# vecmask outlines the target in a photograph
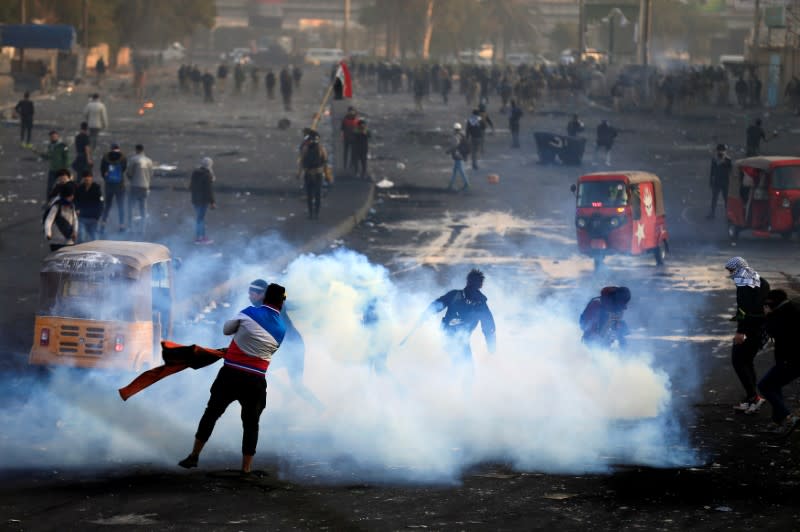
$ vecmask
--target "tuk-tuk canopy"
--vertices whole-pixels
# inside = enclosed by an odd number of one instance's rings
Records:
[[[590,180],[590,181],[617,180],[622,180],[628,185],[644,183],[652,183],[655,197],[656,216],[665,216],[665,211],[663,198],[662,185],[659,177],[651,173],[639,171],[616,171],[614,172],[602,172],[587,174],[580,177],[579,181]]]
[[[156,263],[167,261],[171,259],[168,247],[159,244],[140,242],[112,241],[98,240],[72,246],[64,247],[46,257],[43,262],[41,273],[67,273],[94,272],[108,268],[118,268],[124,270],[125,275],[132,278],[138,278],[142,270]]]
[[[800,166],[800,157],[784,156],[757,156],[737,160],[734,164],[732,174],[729,181],[729,188],[728,195],[734,197],[739,195],[743,174],[743,168],[747,168],[767,172],[777,167],[788,166]],[[756,177],[752,174],[751,177]]]

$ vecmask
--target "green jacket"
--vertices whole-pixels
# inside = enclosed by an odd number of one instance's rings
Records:
[[[47,147],[47,159],[49,162],[49,171],[56,171],[69,168],[69,146],[60,140],[54,143],[50,142]]]

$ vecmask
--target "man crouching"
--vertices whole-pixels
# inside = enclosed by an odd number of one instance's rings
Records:
[[[243,426],[242,451],[242,473],[250,473],[258,438],[260,416],[266,405],[266,372],[272,357],[285,337],[286,326],[280,314],[285,298],[285,288],[276,284],[270,284],[267,288],[262,305],[246,307],[233,319],[225,322],[223,329],[224,335],[234,335],[224,357],[224,364],[210,390],[211,394],[205,411],[199,423],[192,452],[178,464],[183,468],[192,468],[198,465],[199,455],[212,432],[216,422],[233,401],[238,401],[242,409],[241,417]]]

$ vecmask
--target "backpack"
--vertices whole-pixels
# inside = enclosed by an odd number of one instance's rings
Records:
[[[312,143],[307,146],[303,155],[302,163],[305,169],[312,169],[319,168],[323,163],[321,149],[318,143]]]
[[[482,123],[483,121],[479,116],[473,115],[468,119],[467,126],[467,132],[470,137],[478,137],[482,136],[484,127]]]
[[[106,183],[110,183],[115,184],[122,182],[122,166],[118,163],[109,163],[108,170],[107,174],[105,178]]]
[[[461,154],[462,158],[467,158],[471,151],[469,142],[467,140],[464,136],[460,136],[460,139],[457,148],[458,152]]]
[[[73,225],[61,214],[61,206],[59,203],[59,198],[57,197],[45,206],[42,218],[42,226],[44,227],[45,222],[50,211],[54,205],[58,204],[58,209],[54,220],[54,224],[59,231],[65,238],[70,239],[74,231]]]
[[[601,297],[595,297],[587,304],[579,319],[579,325],[584,334],[588,333],[595,324],[599,318],[599,314],[602,309],[601,301]]]

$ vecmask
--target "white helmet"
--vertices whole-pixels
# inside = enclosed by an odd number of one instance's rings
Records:
[[[462,129],[462,125],[459,123],[457,122],[453,124],[453,129],[459,131]]]

